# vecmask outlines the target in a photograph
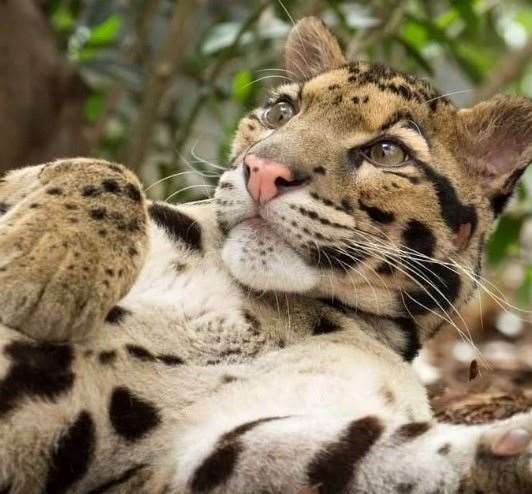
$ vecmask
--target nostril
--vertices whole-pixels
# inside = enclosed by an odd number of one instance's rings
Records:
[[[245,162],[243,165],[243,171],[245,183],[248,183],[250,178],[251,171],[249,165],[248,166]]]

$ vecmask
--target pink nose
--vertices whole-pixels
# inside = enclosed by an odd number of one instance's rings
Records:
[[[280,187],[283,185],[289,185],[292,181],[292,174],[289,168],[283,164],[272,160],[261,158],[251,153],[244,158],[244,164],[247,174],[247,188],[252,198],[257,202],[263,204],[269,201],[275,197],[280,193]]]

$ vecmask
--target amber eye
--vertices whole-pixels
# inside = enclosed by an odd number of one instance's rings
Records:
[[[281,126],[285,124],[289,119],[293,117],[296,112],[294,107],[289,103],[285,101],[279,101],[266,111],[265,118],[269,126],[276,128]]]
[[[405,151],[400,145],[390,141],[382,141],[372,145],[367,149],[365,154],[374,164],[391,167],[400,166],[410,159],[409,155]]]

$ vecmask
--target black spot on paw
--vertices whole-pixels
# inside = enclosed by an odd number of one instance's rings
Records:
[[[93,208],[89,210],[89,213],[90,217],[96,220],[101,220],[105,218],[107,213],[106,209],[102,207],[98,207],[100,208]]]
[[[219,187],[221,189],[229,190],[234,189],[234,185],[232,183],[228,182],[220,182]]]
[[[70,390],[74,381],[74,374],[71,369],[73,354],[72,348],[68,345],[59,345],[47,343],[32,343],[20,341],[15,341],[5,346],[4,353],[12,362],[6,375],[0,382],[0,418],[16,408],[16,406],[26,398],[36,398],[54,401],[60,396]]]
[[[84,197],[93,197],[98,195],[101,193],[96,186],[92,185],[86,185],[88,186],[84,186],[81,190],[81,195]]]
[[[108,163],[107,166],[112,170],[122,175],[124,174],[124,168],[116,164],[110,163]]]
[[[318,335],[331,333],[339,330],[340,328],[338,325],[326,317],[320,316],[313,326],[312,331],[312,335]]]
[[[126,316],[131,314],[131,312],[124,308],[119,306],[114,306],[109,312],[106,317],[105,321],[111,324],[118,324],[123,321]]]
[[[4,202],[0,202],[0,215],[1,215],[5,214],[10,208],[10,205]]]
[[[98,358],[98,359],[100,363],[105,365],[113,363],[116,359],[117,353],[116,355],[116,351],[112,350],[108,351],[103,351],[99,353]]]
[[[315,174],[326,175],[326,169],[322,166],[321,165],[319,166],[314,167],[313,171]]]
[[[150,216],[157,225],[165,230],[174,241],[183,242],[190,248],[196,250],[201,250],[202,246],[202,234],[200,225],[194,220],[176,209],[163,204],[155,203],[149,207],[149,212]]]
[[[79,209],[77,205],[72,203],[65,203],[64,205],[65,209],[70,210],[75,210]]]
[[[95,425],[88,411],[82,411],[76,420],[61,436],[56,446],[51,453],[50,458],[50,464],[47,476],[45,488],[43,492],[48,493],[61,494],[66,492],[87,473],[89,467],[94,455],[96,440]]]
[[[151,403],[138,397],[129,389],[120,385],[114,389],[110,398],[109,413],[109,418],[115,432],[121,437],[128,441],[133,442],[141,439],[160,424],[161,420],[158,409]]]
[[[116,194],[120,193],[121,189],[120,186],[116,180],[112,179],[107,179],[102,181],[102,186],[105,191],[111,193]]]
[[[58,196],[63,194],[63,190],[61,188],[57,187],[51,187],[47,189],[46,188],[46,193],[50,195],[58,195]]]
[[[140,191],[138,187],[133,184],[129,183],[128,183],[125,188],[125,192],[128,197],[135,202],[140,202],[142,198],[142,196]]]

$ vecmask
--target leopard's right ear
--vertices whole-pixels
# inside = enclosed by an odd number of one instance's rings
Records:
[[[346,61],[338,42],[320,19],[313,17],[307,17],[300,20],[290,32],[285,47],[285,67],[289,73],[289,77],[301,82],[321,73],[343,65]]]
[[[490,200],[496,216],[502,211],[513,191],[515,184],[532,160],[532,100],[526,97],[508,96],[500,96],[491,98],[468,109],[459,110],[458,141],[460,145],[460,153],[464,155],[469,166],[468,172],[476,175],[484,192]]]

